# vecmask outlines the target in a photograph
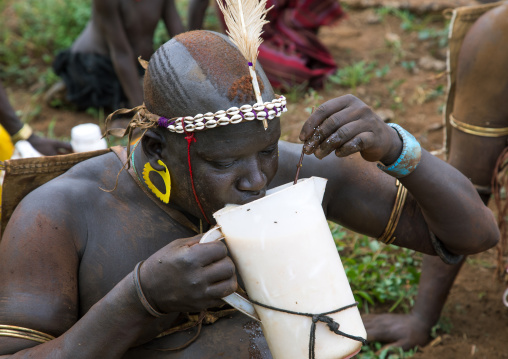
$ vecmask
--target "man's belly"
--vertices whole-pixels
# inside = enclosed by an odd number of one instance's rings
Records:
[[[178,350],[166,350],[173,348],[177,348],[186,344],[197,334],[197,328],[169,335],[132,349],[123,358],[132,359],[136,358],[151,359],[173,358],[184,359],[214,359],[219,358],[244,359],[272,359],[271,355],[259,324],[237,312],[232,315],[220,319],[213,324],[203,325],[200,333],[196,339],[185,348]]]

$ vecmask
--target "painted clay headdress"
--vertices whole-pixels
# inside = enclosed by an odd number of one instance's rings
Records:
[[[144,104],[133,109],[123,109],[113,112],[106,120],[106,128],[115,115],[133,115],[127,129],[110,129],[105,133],[120,137],[127,135],[131,144],[134,129],[147,130],[153,128],[165,128],[171,132],[185,134],[190,177],[194,196],[204,218],[208,222],[207,218],[195,189],[191,164],[190,145],[196,141],[195,133],[227,125],[259,120],[267,128],[268,122],[286,112],[286,99],[282,96],[274,95],[267,78],[260,66],[256,69],[256,62],[262,26],[266,23],[266,0],[225,0],[226,6],[219,0],[219,5],[224,14],[229,29],[228,33],[229,37],[208,31],[194,31],[180,34],[159,48],[148,62],[139,60],[146,71],[144,79]],[[131,149],[128,145],[128,158]]]

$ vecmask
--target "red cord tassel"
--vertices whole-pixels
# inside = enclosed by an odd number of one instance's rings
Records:
[[[191,184],[193,192],[195,199],[204,218],[209,225],[210,223],[204,211],[200,201],[197,195],[195,188],[191,163],[190,148],[192,142],[196,142],[196,140],[194,136],[194,132],[190,133],[184,130],[184,131],[186,135],[185,139],[187,140],[188,147],[187,145],[188,162],[190,175]]]

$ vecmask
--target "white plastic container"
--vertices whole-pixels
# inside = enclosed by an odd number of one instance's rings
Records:
[[[214,214],[238,270],[244,282],[250,299],[262,304],[294,312],[319,314],[335,310],[355,303],[354,298],[321,205],[327,180],[316,177],[299,181],[295,186],[291,183],[276,188],[268,192],[266,197],[241,206],[228,206]],[[308,359],[312,318],[299,315],[290,314],[254,305],[254,316],[258,315],[271,352],[275,359]],[[315,359],[331,359],[350,358],[360,351],[362,343],[332,332],[325,323],[317,321],[315,336]],[[339,325],[340,331],[355,337],[366,338],[366,332],[357,307],[353,306],[340,312],[328,315]]]
[[[98,150],[105,149],[107,148],[107,144],[105,139],[101,138],[102,136],[100,128],[97,124],[90,123],[74,126],[71,131],[71,142],[70,142],[74,152],[82,152]]]
[[[14,146],[14,151],[12,157],[11,155],[11,159],[28,158],[35,157],[39,157],[44,156],[36,150],[28,141],[24,140],[19,140]]]

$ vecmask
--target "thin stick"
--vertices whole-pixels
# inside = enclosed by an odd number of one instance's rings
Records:
[[[293,185],[297,184],[298,179],[303,160],[305,153],[304,154],[304,150],[302,147],[302,151],[300,159],[297,165],[297,169],[295,179]]]
[[[293,185],[297,184],[298,179],[299,175],[302,165],[305,153],[304,151],[304,147],[302,147],[302,151],[300,159],[297,165],[297,169],[294,182]],[[312,115],[313,111],[314,113],[315,106],[312,107],[311,115]]]

